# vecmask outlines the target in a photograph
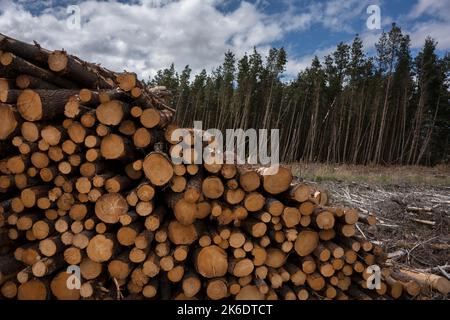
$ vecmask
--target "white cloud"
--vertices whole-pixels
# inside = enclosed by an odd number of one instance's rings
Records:
[[[450,0],[419,0],[416,4],[411,11],[408,16],[413,19],[417,18],[424,14],[428,14],[441,17],[446,20],[450,20]]]
[[[366,47],[371,48],[379,36],[379,32],[370,32],[364,29],[352,30],[355,21],[364,28],[367,16],[365,8],[370,4],[377,4],[380,0],[333,0],[325,2],[310,1],[301,3],[297,0],[283,0],[287,10],[276,13],[263,13],[268,0],[259,0],[253,3],[243,1],[230,13],[218,9],[230,0],[135,0],[130,4],[121,3],[115,0],[105,1],[81,0],[0,0],[0,32],[28,42],[35,40],[50,49],[64,49],[89,61],[96,62],[116,71],[127,70],[135,71],[144,79],[173,62],[178,70],[189,64],[195,73],[204,68],[209,71],[222,63],[224,51],[232,50],[238,58],[255,47],[264,55],[275,42],[282,40],[291,32],[296,32],[298,41],[302,42],[302,32],[320,26],[332,32],[360,33]],[[412,41],[414,46],[421,46],[426,36],[431,35],[439,41],[440,48],[450,48],[449,0],[420,0],[410,13]],[[315,52],[299,57],[297,52],[290,52],[286,73],[288,77],[295,77],[299,71],[309,66],[314,55],[322,56],[332,51],[328,43],[326,48],[319,47]],[[81,10],[82,30],[70,30],[66,23],[66,5],[77,3]],[[414,20],[424,14],[432,15],[434,20],[414,24]],[[388,20],[387,14],[382,11],[383,27]]]
[[[423,22],[414,23],[408,32],[411,37],[413,47],[418,48],[422,47],[427,36],[430,36],[439,42],[437,48],[443,50],[448,50],[450,47],[450,0],[419,0],[408,15],[407,19],[411,22],[418,19],[426,17],[431,17],[431,19]]]
[[[323,11],[322,22],[324,26],[336,31],[355,32],[351,26],[351,22],[356,18],[360,17],[362,21],[368,18],[366,13],[366,9],[370,4],[374,4],[374,1],[366,0],[350,0],[346,1],[338,0],[325,1],[327,2],[323,5]]]
[[[114,70],[132,70],[137,72],[144,78],[154,74],[157,70],[175,61],[177,68],[182,68],[188,64],[196,71],[202,68],[210,69],[218,65],[222,60],[224,52],[230,49],[239,55],[251,51],[253,47],[264,47],[284,36],[281,24],[264,14],[254,5],[244,2],[234,12],[224,13],[215,8],[218,1],[210,0],[194,0],[164,1],[166,5],[156,5],[157,1],[151,0],[131,5],[117,2],[100,2],[90,1],[79,2],[82,19],[82,30],[68,30],[66,23],[65,7],[49,8],[42,13],[34,16],[20,5],[7,1],[0,1],[0,31],[17,38],[27,41],[35,40],[51,49],[64,49],[87,60],[100,63]]]
[[[312,61],[316,55],[322,63],[325,56],[330,54],[336,49],[335,45],[330,47],[328,47],[315,50],[312,54],[308,54],[297,58],[292,58],[288,60],[286,68],[286,76],[288,79],[292,79],[296,77],[300,71],[304,70],[311,66]]]
[[[283,13],[283,17],[279,17],[284,21],[286,31],[304,30],[314,25],[320,25],[329,30],[337,32],[343,32],[356,33],[352,26],[356,18],[363,23],[368,16],[365,9],[371,4],[378,4],[379,0],[330,0],[322,2],[314,1],[306,5],[299,4],[299,0],[284,0],[288,2],[288,11]]]
[[[436,40],[438,43],[437,48],[444,51],[450,49],[450,36],[449,38],[450,30],[450,22],[432,21],[433,22],[420,23],[415,25],[409,33],[411,37],[412,43],[412,47],[417,48],[423,47],[426,38],[429,36]]]
[[[312,4],[303,7],[290,4],[288,11],[269,15],[262,12],[264,5],[261,1],[254,4],[243,2],[234,11],[226,13],[216,8],[226,0],[145,0],[131,4],[126,4],[115,1],[76,1],[80,8],[82,23],[82,30],[71,30],[67,27],[66,20],[68,16],[65,10],[69,2],[56,2],[49,0],[44,3],[37,1],[26,1],[22,0],[15,4],[10,0],[0,0],[0,31],[12,36],[29,42],[35,40],[50,49],[64,49],[87,60],[99,63],[113,70],[134,70],[145,79],[173,62],[178,70],[189,64],[195,73],[203,68],[210,70],[222,62],[224,52],[231,50],[239,57],[256,47],[264,55],[273,42],[282,39],[287,32],[307,30],[314,23],[321,23],[325,26],[333,29],[348,21],[337,22],[334,16],[342,16],[343,12],[335,5]],[[295,74],[307,65],[306,56],[300,64],[298,59],[291,59],[287,67],[288,74]],[[28,9],[46,8],[39,14],[31,14]]]

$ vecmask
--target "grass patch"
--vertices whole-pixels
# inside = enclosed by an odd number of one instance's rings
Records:
[[[442,165],[434,167],[408,166],[371,166],[349,165],[336,165],[308,163],[297,163],[292,165],[292,169],[295,175],[304,179],[321,182],[326,181],[336,181],[387,185],[398,184],[422,185],[445,186],[450,186],[450,166]]]

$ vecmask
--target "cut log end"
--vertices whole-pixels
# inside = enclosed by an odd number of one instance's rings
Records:
[[[144,172],[146,176],[151,182],[154,186],[162,186],[167,184],[173,178],[174,172],[171,162],[167,156],[161,153],[157,152],[153,152],[148,155],[145,159],[143,165]]]
[[[100,220],[106,223],[113,224],[118,223],[121,216],[127,213],[128,209],[128,204],[125,198],[121,194],[115,193],[110,193],[104,195],[97,200],[95,207],[95,213]]]

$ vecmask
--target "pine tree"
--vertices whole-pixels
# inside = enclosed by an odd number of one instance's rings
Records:
[[[158,72],[150,84],[165,86],[172,91],[177,112],[177,120],[184,126],[192,126],[194,120],[203,120],[205,127],[223,130],[230,128],[280,129],[280,143],[282,160],[289,162],[299,161],[364,164],[434,164],[449,161],[450,147],[450,91],[450,55],[439,58],[434,40],[428,38],[422,50],[413,59],[410,47],[410,38],[394,23],[390,31],[382,33],[376,45],[376,55],[372,57],[365,53],[361,38],[357,35],[351,44],[339,43],[334,51],[321,59],[315,56],[309,68],[300,71],[296,79],[288,79],[283,76],[288,59],[284,48],[271,48],[264,60],[256,48],[249,54],[245,54],[237,60],[231,51],[226,52],[223,63],[209,73],[204,70],[194,76],[188,65],[179,75],[173,65]]]

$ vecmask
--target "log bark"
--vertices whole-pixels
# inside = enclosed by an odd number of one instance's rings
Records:
[[[47,70],[37,66],[32,63],[25,60],[20,57],[8,52],[4,52],[0,57],[0,63],[8,70],[14,70],[15,73],[21,74],[25,74],[41,79],[54,85],[62,88],[71,89],[76,89],[77,85],[72,82],[57,76],[53,73]]]
[[[103,69],[101,74],[98,67],[91,64],[87,64],[76,57],[68,55],[65,51],[56,50],[50,53],[47,60],[49,68],[54,72],[77,83],[82,87],[86,87],[92,89],[100,88],[103,89],[108,89],[113,88],[113,79],[114,75],[111,71],[110,78],[103,77],[106,70]]]
[[[36,90],[26,89],[19,95],[17,102],[17,107],[19,112],[25,120],[32,121],[47,120],[64,114],[64,108],[67,101],[75,92],[71,90]]]
[[[450,291],[450,281],[443,277],[429,273],[419,272],[413,270],[399,269],[402,273],[408,276],[425,286],[428,286],[436,290],[445,295],[447,295]]]

